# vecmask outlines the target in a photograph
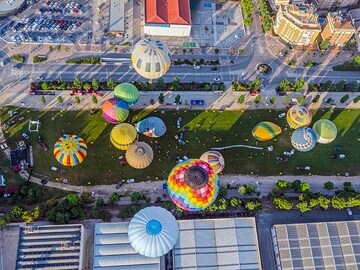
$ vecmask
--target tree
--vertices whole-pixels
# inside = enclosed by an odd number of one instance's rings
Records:
[[[270,103],[274,104],[276,101],[276,96],[274,96],[270,99]]]
[[[282,190],[287,189],[288,187],[287,182],[283,180],[278,180],[276,184],[276,186]]]
[[[289,66],[295,66],[296,64],[296,59],[291,59],[288,63]]]
[[[261,209],[262,207],[261,201],[259,199],[255,199],[250,201],[245,204],[245,208],[250,211],[256,211]]]
[[[348,84],[348,87],[349,91],[353,92],[357,91],[359,87],[359,83],[356,81],[352,81],[352,82]]]
[[[359,69],[360,67],[360,56],[358,56],[354,58],[352,62],[352,64],[355,68]]]
[[[293,188],[295,192],[300,192],[301,190],[301,182],[300,180],[296,180],[292,182],[292,188]]]
[[[179,77],[175,77],[171,85],[172,85],[173,90],[176,90],[174,91],[178,90],[179,86],[180,88],[180,81]]]
[[[91,89],[91,84],[87,82],[86,83],[85,82],[83,86],[84,90],[86,90],[87,91]]]
[[[43,90],[48,90],[49,88],[49,86],[47,82],[43,82],[41,86]]]
[[[119,194],[117,192],[113,192],[113,194],[112,192],[109,198],[108,203],[110,205],[111,205],[115,204],[120,198]]]
[[[234,208],[236,208],[240,206],[241,204],[241,200],[235,197],[232,197],[230,200],[230,206]]]
[[[334,183],[330,181],[326,182],[324,184],[324,189],[329,190],[330,190],[334,189]]]
[[[262,78],[257,78],[252,82],[251,86],[251,90],[252,89],[257,91],[258,90],[260,90],[262,80],[260,79]]]
[[[77,205],[79,201],[79,197],[75,194],[71,193],[70,195],[69,193],[66,197],[66,200],[70,202],[69,203],[73,205]]]
[[[112,216],[110,211],[106,210],[101,210],[100,213],[100,217],[103,221],[107,222],[111,222],[111,220]]]
[[[273,198],[273,203],[277,209],[287,210],[291,210],[293,207],[293,202],[285,198],[281,197],[277,197]]]
[[[163,78],[159,78],[156,83],[157,90],[160,91],[164,91],[165,89],[165,84]]]
[[[131,201],[135,203],[137,203],[142,197],[140,193],[138,192],[133,192],[131,195]]]
[[[291,84],[289,80],[290,79],[285,78],[287,79],[282,80],[280,84],[279,85],[279,89],[282,91],[286,91],[284,92],[290,91],[290,88]]]
[[[78,77],[77,76],[74,80],[73,86],[74,84],[75,89],[82,89],[82,86],[83,84],[80,78]]]
[[[179,104],[181,100],[181,96],[178,94],[177,94],[174,100],[175,103],[178,104]]]
[[[165,99],[163,92],[162,94],[161,92],[158,98],[158,102],[161,104],[165,103],[164,102],[164,98]]]
[[[143,91],[145,91],[149,90],[149,86],[148,82],[142,82],[140,88],[141,86],[141,90]]]
[[[323,86],[322,87],[323,91],[330,91],[333,86],[333,82],[331,80],[327,80]]]
[[[245,184],[241,186],[238,191],[239,194],[242,195],[247,194],[245,195],[250,195],[254,193],[255,193],[255,188],[251,185],[249,185]]]
[[[298,202],[300,203],[296,204],[296,207],[302,212],[310,211],[311,209],[308,204],[308,202]]]
[[[319,49],[323,51],[327,50],[329,46],[329,41],[327,38],[326,40],[320,41],[318,43]]]
[[[61,104],[63,103],[63,99],[62,96],[58,96],[57,98],[57,102]]]
[[[245,99],[245,95],[243,94],[241,95],[240,95],[238,99],[238,103],[240,104],[244,103]]]
[[[225,198],[227,194],[227,188],[223,185],[221,185],[219,189],[219,192],[218,197],[221,198]]]
[[[257,95],[254,100],[254,101],[256,104],[260,102],[261,100],[261,95]]]
[[[44,104],[46,103],[45,97],[42,95],[40,97],[40,102]]]
[[[113,91],[116,86],[115,82],[111,79],[110,78],[107,82],[107,86],[109,89],[109,90]]]
[[[99,89],[99,80],[95,79],[93,79],[91,84],[93,89],[96,91]]]
[[[296,80],[293,85],[293,90],[296,92],[300,92],[302,89],[304,85],[304,81],[305,83],[304,79],[299,79],[301,80]]]
[[[13,220],[19,220],[22,216],[23,212],[23,208],[20,206],[14,206],[11,210],[10,214]]]
[[[185,53],[186,55],[187,50],[185,49],[182,50],[184,55]]]
[[[219,53],[219,49],[216,48],[215,50],[215,54],[218,54]]]
[[[354,191],[353,186],[352,188],[352,183],[350,182],[345,182],[343,183],[344,191],[346,192],[350,192]]]
[[[95,104],[99,103],[98,102],[97,97],[94,95],[92,95],[92,102]]]
[[[98,198],[96,201],[96,207],[103,207],[105,204],[103,198]]]
[[[94,202],[94,199],[89,192],[85,191],[84,191],[81,195],[80,197],[83,202],[86,203],[90,203]]]
[[[75,96],[77,97],[74,97],[74,101],[76,104],[80,104],[80,102],[81,102],[79,97]]]
[[[341,80],[340,82],[336,84],[336,91],[340,91],[339,92],[343,91],[346,84],[346,81],[345,80]]]

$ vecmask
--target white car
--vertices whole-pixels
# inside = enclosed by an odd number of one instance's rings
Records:
[[[352,212],[350,208],[347,208],[347,212],[349,216],[352,216]]]
[[[135,179],[127,179],[127,183],[134,183],[135,181]]]
[[[25,133],[22,134],[22,135],[25,139],[29,139],[29,135]]]
[[[216,82],[220,82],[222,80],[218,77],[214,77],[213,81],[214,80]]]
[[[286,113],[282,113],[277,117],[282,118],[286,116]]]
[[[200,69],[200,66],[194,66],[193,68],[196,70]]]

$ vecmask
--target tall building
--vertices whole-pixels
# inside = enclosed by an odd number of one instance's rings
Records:
[[[317,9],[330,9],[333,7],[346,7],[350,6],[355,5],[358,3],[358,0],[315,0],[315,1],[317,5]]]
[[[339,16],[338,14],[334,14],[328,13],[325,25],[321,33],[321,36],[323,40],[328,40],[330,45],[333,46],[344,46],[350,39],[354,34],[355,33],[355,29],[351,22],[350,23],[350,18],[346,16]]]
[[[289,43],[293,46],[306,46],[314,44],[317,38],[321,31],[321,27],[318,21],[318,17],[315,13],[315,8],[311,5],[302,5],[298,6],[294,5],[280,5],[276,15],[274,26],[275,33],[281,37],[285,41]]]

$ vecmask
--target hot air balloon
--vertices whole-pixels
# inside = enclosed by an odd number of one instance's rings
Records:
[[[127,150],[131,144],[137,140],[138,136],[135,127],[130,124],[126,123],[122,123],[117,125],[112,129],[112,130],[110,134],[110,140],[113,145],[117,148],[121,150]]]
[[[139,253],[147,257],[160,257],[168,253],[175,245],[178,239],[179,233],[179,228],[178,223],[173,215],[162,207],[152,207],[148,207],[141,210],[130,220],[128,231],[128,236],[132,247]]]
[[[337,134],[337,128],[335,124],[331,121],[327,119],[321,119],[316,122],[315,122],[313,126],[313,130],[315,131],[317,138],[317,142],[323,144],[327,144],[332,142],[336,138]]]
[[[166,132],[166,127],[163,121],[158,117],[147,117],[136,124],[135,127],[138,132],[144,134],[145,136],[152,137],[159,137],[163,136]]]
[[[109,98],[104,104],[102,108],[102,116],[109,122],[114,124],[119,123],[125,121],[129,114],[129,109],[128,105],[125,101],[115,98]]]
[[[203,210],[214,202],[219,192],[220,183],[218,175],[216,173],[209,163],[199,159],[190,159],[176,165],[171,172],[167,180],[169,196],[176,205],[185,210],[190,211],[198,211]]]
[[[223,170],[225,166],[225,162],[223,157],[220,152],[213,150],[211,150],[206,152],[201,155],[200,159],[210,164],[217,174],[219,174]]]
[[[303,106],[295,105],[290,108],[287,113],[286,118],[288,123],[291,128],[296,129],[300,127],[307,126],[311,123],[312,117],[310,110]]]
[[[154,40],[147,38],[142,40],[135,44],[132,53],[131,58],[133,66],[137,73],[151,81],[158,78],[162,77],[168,70],[171,64],[171,54],[166,44],[159,40]]]
[[[154,154],[152,149],[147,143],[143,142],[137,142],[130,145],[126,152],[126,157],[128,164],[134,168],[138,169],[142,169],[148,167],[151,163],[153,159]]]
[[[87,145],[83,139],[76,135],[69,134],[65,134],[58,139],[57,139],[54,145],[54,150],[53,152],[54,156],[58,162],[65,166],[74,166],[80,164],[85,158],[87,154]]]
[[[293,133],[291,137],[291,142],[294,148],[299,151],[304,152],[305,152],[309,151],[315,147],[316,143],[316,134],[314,130],[310,128],[306,127],[301,127],[303,128],[296,129]]]
[[[128,103],[129,106],[136,104],[136,103],[138,100],[139,96],[139,92],[138,90],[133,84],[129,83],[121,83],[115,87],[114,92],[114,97],[117,98],[121,99]]]
[[[278,135],[282,132],[281,128],[277,125],[271,122],[265,121],[256,125],[254,129],[252,130],[252,134],[255,139],[261,141],[267,141],[272,139]]]

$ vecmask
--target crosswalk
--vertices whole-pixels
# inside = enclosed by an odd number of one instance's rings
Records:
[[[229,73],[232,75],[237,75],[244,76],[245,74],[245,70],[244,69],[240,69],[238,70],[233,70]]]
[[[23,70],[19,69],[12,68],[11,71],[11,76],[21,77],[20,76],[22,75],[22,71]]]
[[[299,74],[296,72],[292,72],[286,71],[286,76],[292,78],[296,78],[301,76],[301,74]]]

